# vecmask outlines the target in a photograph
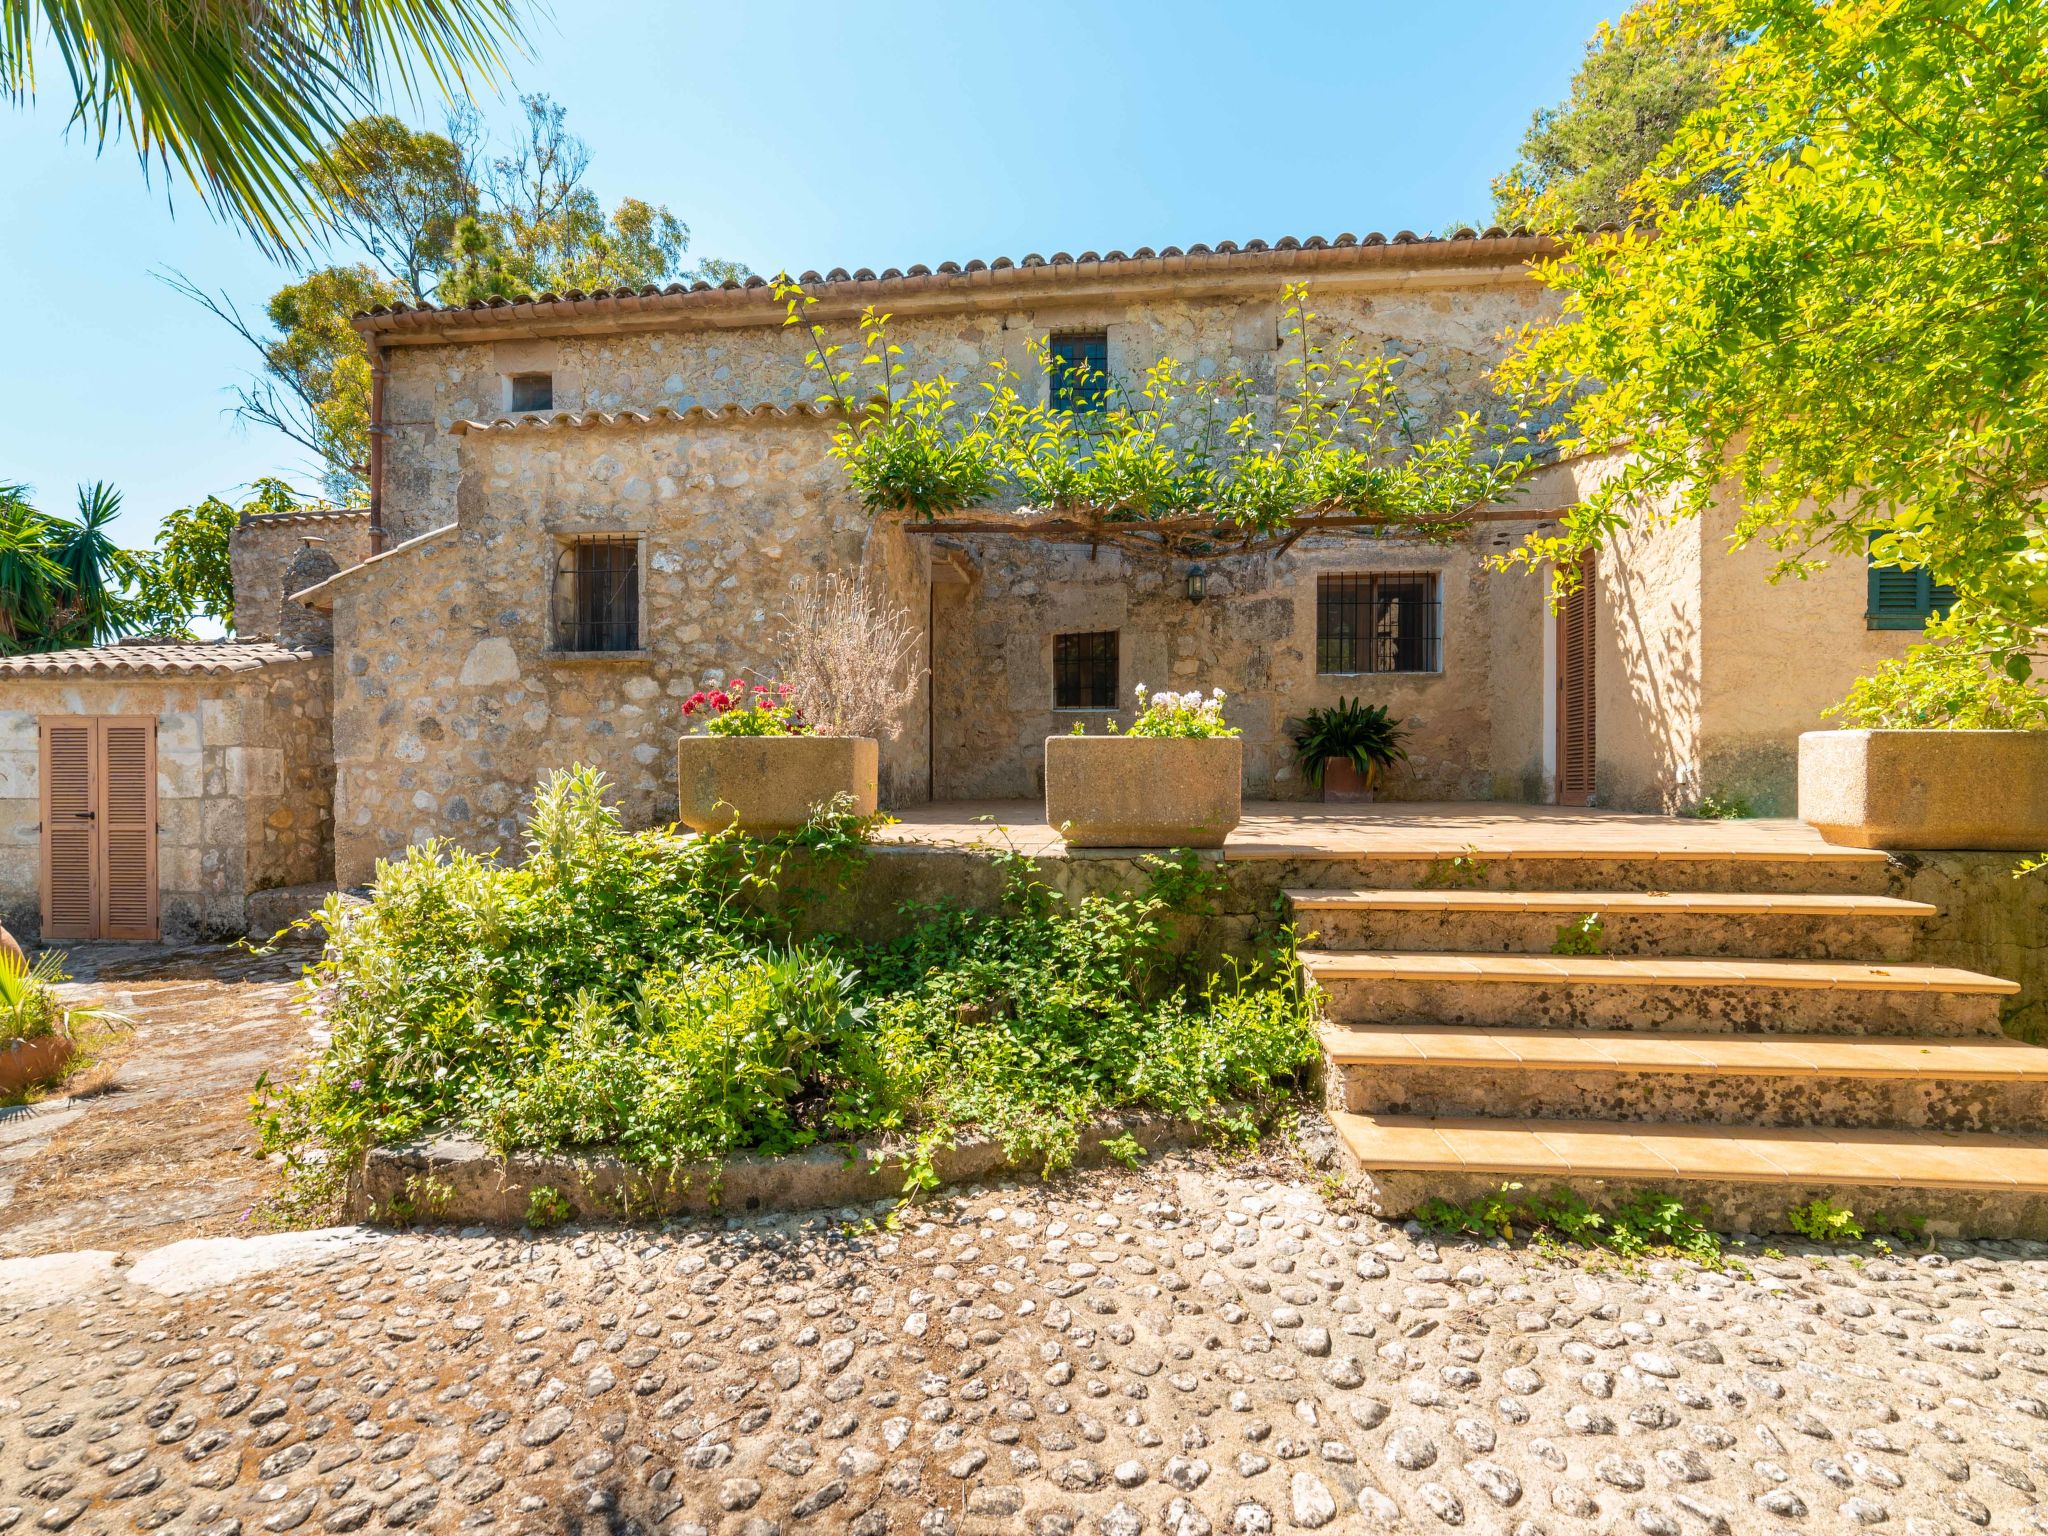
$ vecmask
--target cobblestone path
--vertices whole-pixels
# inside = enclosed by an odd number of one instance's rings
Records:
[[[1931,1256],[1759,1258],[1749,1279],[1671,1263],[1597,1273],[1520,1250],[1429,1242],[1331,1209],[1310,1186],[1178,1159],[1055,1187],[972,1191],[885,1232],[818,1217],[655,1232],[364,1235],[293,1267],[178,1296],[142,1284],[150,1259],[39,1298],[0,1277],[0,1529],[251,1533],[490,1527],[504,1532],[949,1533],[1261,1535],[1302,1531],[1634,1532],[1662,1536],[1879,1527],[1911,1533],[2048,1530],[2048,1247],[1955,1245]]]

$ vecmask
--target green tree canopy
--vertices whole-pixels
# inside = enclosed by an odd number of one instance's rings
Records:
[[[209,617],[233,632],[235,628],[234,591],[231,564],[231,535],[243,515],[291,512],[302,508],[304,500],[280,479],[258,479],[238,507],[219,496],[207,496],[200,503],[168,512],[158,530],[155,549],[141,556],[142,570],[136,602],[138,617],[144,631],[165,634],[189,633],[194,618]]]
[[[1563,104],[1536,111],[1514,166],[1493,183],[1496,222],[1510,227],[1571,228],[1630,223],[1640,212],[1629,200],[1629,188],[1662,158],[1687,116],[1716,100],[1717,69],[1731,46],[1729,32],[1703,24],[1691,0],[1644,0],[1616,22],[1600,24]],[[1672,166],[1666,169],[1688,187],[1695,180]]]
[[[1563,297],[1563,315],[1528,332],[1501,372],[1503,384],[1563,408],[1560,436],[1578,450],[1628,450],[1627,468],[1518,556],[1561,566],[1667,496],[1683,515],[1704,510],[1724,475],[1740,499],[1737,539],[1764,541],[1781,555],[1777,575],[1801,575],[1829,554],[1923,567],[1956,591],[1976,637],[2023,677],[2032,636],[2048,618],[2048,545],[2039,498],[2048,477],[2048,8],[1989,0],[1700,0],[1699,26],[1746,39],[1717,65],[1716,101],[1686,119],[1669,149],[1628,192],[1652,215],[1658,232],[1575,238],[1538,275]],[[1686,188],[1700,174],[1718,179],[1726,196],[1688,197]]]
[[[317,235],[325,221],[323,176],[302,176],[305,161],[333,170],[329,146],[350,119],[393,87],[409,97],[427,80],[453,95],[502,75],[505,51],[520,42],[519,0],[267,0],[263,3],[204,3],[200,0],[0,0],[0,93],[20,104],[34,94],[39,44],[61,61],[79,120],[100,145],[125,138],[144,164],[186,176],[216,213],[239,222],[270,250],[280,254]]]
[[[103,482],[77,488],[76,517],[64,518],[37,510],[29,486],[0,483],[0,654],[9,655],[104,643],[138,627],[131,590],[142,574],[142,558],[114,543],[110,530],[121,509],[121,493]]]
[[[693,273],[685,264],[690,231],[667,207],[626,196],[608,213],[586,181],[591,152],[566,126],[566,111],[544,94],[522,97],[522,134],[510,147],[494,149],[474,108],[457,109],[445,134],[411,129],[394,117],[366,117],[349,124],[302,172],[328,199],[331,226],[364,259],[315,269],[277,291],[266,306],[267,325],[245,318],[229,296],[207,292],[180,274],[166,280],[236,330],[261,355],[261,371],[238,390],[237,413],[245,420],[280,432],[318,459],[327,496],[341,502],[360,496],[366,472],[370,375],[367,353],[348,320],[376,305],[451,303],[535,293],[661,284],[692,275],[716,282],[748,275],[740,264],[706,260]]]

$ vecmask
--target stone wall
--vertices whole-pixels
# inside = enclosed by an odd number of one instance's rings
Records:
[[[781,306],[764,302],[746,323],[712,326],[702,319],[635,333],[389,345],[384,520],[394,542],[448,523],[462,473],[453,424],[505,415],[512,373],[551,371],[556,411],[787,405],[816,398],[818,380],[803,367],[803,334],[783,326]],[[1027,389],[1043,389],[1027,346],[1054,330],[1106,329],[1112,375],[1133,378],[1163,355],[1173,355],[1202,377],[1242,367],[1270,386],[1282,372],[1281,274],[1254,297],[1064,296],[1054,293],[1011,309],[940,315],[900,315],[890,328],[909,379],[947,375],[969,391],[987,376],[987,361],[1001,357],[1023,374]],[[1503,333],[1548,311],[1554,300],[1519,270],[1388,271],[1325,274],[1312,295],[1320,340],[1353,334],[1365,354],[1386,353],[1401,359],[1403,386],[1419,420],[1486,405],[1492,399],[1484,377],[1504,350]],[[840,322],[835,339],[851,339],[852,326]]]
[[[152,716],[157,720],[159,925],[166,942],[244,934],[247,896],[254,890],[326,881],[332,875],[332,751],[329,733],[330,657],[313,655],[226,676],[10,677],[0,682],[0,915],[15,934],[31,937],[40,931],[40,840],[38,717],[43,715]]]
[[[285,572],[308,538],[317,539],[343,569],[359,563],[369,555],[369,522],[367,509],[337,511],[244,515],[231,535],[230,550],[238,635],[250,638],[278,638],[286,595]]]
[[[1386,706],[1408,731],[1409,763],[1392,774],[1385,797],[1422,800],[1491,798],[1503,784],[1519,791],[1537,768],[1531,721],[1509,701],[1541,692],[1541,654],[1526,629],[1541,596],[1527,575],[1488,573],[1483,554],[1512,524],[1445,546],[1387,539],[1306,539],[1285,554],[1209,562],[1206,595],[1197,603],[1186,597],[1186,562],[1159,562],[1005,536],[943,541],[965,580],[935,585],[936,799],[1019,798],[1043,793],[1043,739],[1081,724],[1101,732],[1110,712],[1054,708],[1053,649],[1058,633],[1115,630],[1119,635],[1119,724],[1129,724],[1135,684],[1156,690],[1225,689],[1228,718],[1245,732],[1245,793],[1252,798],[1314,797],[1295,766],[1288,722],[1343,695]],[[1322,573],[1434,573],[1441,593],[1442,670],[1429,674],[1319,675],[1316,669],[1317,583]]]
[[[525,797],[550,770],[586,762],[608,773],[629,826],[671,822],[677,805],[673,745],[686,726],[681,704],[698,687],[734,676],[772,677],[781,610],[799,580],[866,570],[916,626],[921,673],[926,610],[923,543],[869,518],[851,499],[828,452],[830,426],[817,416],[766,413],[694,423],[523,426],[463,434],[458,521],[336,578],[330,588],[337,653],[338,868],[344,884],[367,879],[377,860],[433,835],[476,849],[517,850]],[[641,650],[597,655],[562,654],[552,643],[549,595],[560,541],[585,533],[632,533],[642,538]],[[921,690],[897,739],[883,743],[883,795],[890,804],[926,796],[925,703]]]

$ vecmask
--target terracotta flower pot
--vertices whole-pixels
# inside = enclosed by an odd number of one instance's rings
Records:
[[[61,1073],[75,1052],[74,1042],[66,1035],[52,1034],[25,1040],[10,1041],[0,1049],[0,1097],[12,1097],[33,1084],[51,1081]]]
[[[1366,803],[1376,800],[1376,790],[1370,786],[1355,765],[1347,758],[1332,758],[1325,761],[1323,768],[1322,798],[1325,803]]]
[[[1797,791],[1800,816],[1832,843],[1871,848],[1990,850],[2038,852],[2048,847],[2048,732],[1947,730],[1823,730],[1800,735]]]
[[[1047,738],[1045,745],[1046,812],[1049,824],[1073,847],[1218,848],[1242,817],[1242,743],[1240,738],[1160,738],[1068,735]]]
[[[805,825],[819,807],[830,805],[839,795],[849,797],[855,814],[873,814],[878,805],[878,744],[874,739],[801,735],[750,737],[683,736],[678,743],[679,821],[696,832],[722,829],[736,820],[744,832],[765,836],[797,830]]]

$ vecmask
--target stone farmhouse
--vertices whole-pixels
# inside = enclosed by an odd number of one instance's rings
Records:
[[[523,798],[549,769],[579,761],[603,768],[637,826],[673,818],[682,700],[709,679],[774,673],[777,613],[799,579],[861,569],[912,617],[926,658],[918,694],[882,757],[884,803],[1026,799],[1040,793],[1042,739],[1129,706],[1135,686],[1225,688],[1245,737],[1248,798],[1302,799],[1286,722],[1342,695],[1386,704],[1409,728],[1411,761],[1386,792],[1408,800],[1528,800],[1671,811],[1718,792],[1790,814],[1796,739],[1855,677],[1908,643],[1939,594],[1841,563],[1806,583],[1767,584],[1767,555],[1725,551],[1728,517],[1672,522],[1610,546],[1577,599],[1553,616],[1539,580],[1486,562],[1584,492],[1601,463],[1553,464],[1453,544],[1318,535],[1285,552],[1189,565],[999,534],[945,533],[867,514],[846,487],[801,341],[767,284],[565,295],[465,307],[378,310],[355,321],[374,357],[372,496],[367,509],[251,518],[235,534],[239,639],[205,646],[139,642],[0,661],[0,910],[11,927],[55,938],[239,932],[265,917],[265,890],[368,879],[377,860],[434,836],[476,849],[517,847]],[[1552,302],[1529,272],[1545,241],[1499,232],[1442,239],[1368,236],[805,275],[818,318],[843,332],[868,303],[887,310],[910,372],[973,381],[999,356],[1042,389],[1029,344],[1127,376],[1169,353],[1201,373],[1236,367],[1275,377],[1284,282],[1306,282],[1325,331],[1399,357],[1409,407],[1423,419],[1482,405],[1507,333]]]

